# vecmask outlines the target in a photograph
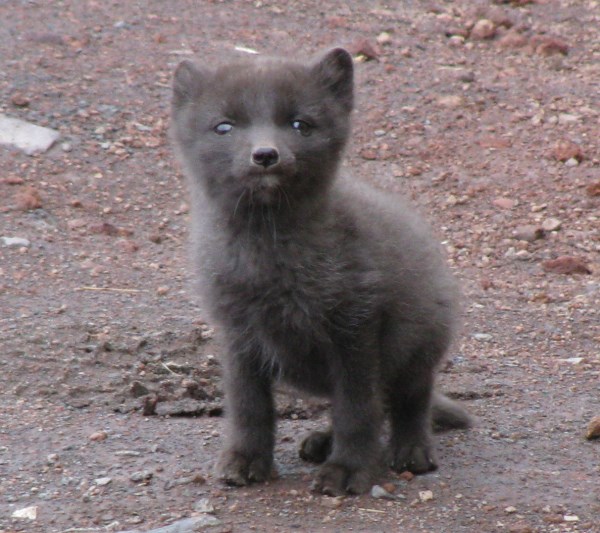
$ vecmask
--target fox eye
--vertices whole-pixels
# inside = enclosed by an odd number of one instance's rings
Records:
[[[233,126],[231,123],[227,122],[221,122],[213,128],[214,132],[219,135],[224,135],[228,133],[233,130]]]
[[[303,136],[309,136],[312,132],[313,127],[308,123],[302,120],[294,120],[291,124],[292,128],[297,131]]]

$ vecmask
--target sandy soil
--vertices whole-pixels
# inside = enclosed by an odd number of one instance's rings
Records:
[[[366,2],[354,0],[112,2],[96,0],[30,1],[0,1],[0,112],[59,130],[62,137],[50,151],[33,157],[0,146],[0,237],[21,237],[29,243],[0,247],[0,532],[147,531],[174,523],[183,531],[537,532],[600,531],[600,441],[585,439],[588,423],[600,413],[600,5],[596,0]],[[277,451],[279,478],[265,485],[233,490],[220,485],[211,472],[222,441],[219,347],[194,292],[187,257],[187,203],[184,183],[167,138],[170,74],[183,57],[205,61],[234,46],[305,56],[340,43],[357,56],[358,108],[346,165],[356,176],[410,197],[433,222],[465,291],[464,329],[440,377],[442,388],[463,401],[478,420],[473,430],[439,435],[439,471],[409,480],[389,472],[380,482],[394,492],[394,500],[366,496],[338,499],[312,494],[309,487],[314,468],[298,459],[296,449],[302,434],[324,423],[324,405],[282,394]]]

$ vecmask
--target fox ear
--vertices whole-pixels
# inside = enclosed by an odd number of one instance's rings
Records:
[[[186,60],[180,63],[176,69],[174,74],[172,103],[174,108],[180,107],[194,98],[200,95],[202,91],[203,81],[205,77],[199,68],[190,61]]]
[[[351,111],[353,107],[353,60],[349,52],[342,48],[334,48],[318,58],[313,64],[312,69],[315,78],[334,95],[337,100],[341,102],[347,111]]]

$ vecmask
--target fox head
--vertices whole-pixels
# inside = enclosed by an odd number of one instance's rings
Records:
[[[281,209],[289,209],[295,203],[323,193],[333,179],[349,134],[351,113],[353,105],[353,62],[349,53],[337,47],[306,63],[283,59],[255,56],[216,66],[200,65],[185,60],[177,67],[174,77],[172,104],[173,135],[184,164],[191,179],[199,182],[207,196],[238,210],[258,205],[276,206]]]

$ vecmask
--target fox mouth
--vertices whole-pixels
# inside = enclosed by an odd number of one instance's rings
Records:
[[[268,175],[262,176],[258,179],[256,184],[255,189],[260,191],[262,190],[266,191],[270,191],[275,189],[280,186],[281,182],[280,177],[276,175],[272,174],[266,174]]]
[[[283,199],[288,197],[282,185],[282,177],[275,174],[267,174],[262,176],[254,178],[249,188],[250,196],[250,203],[253,203],[265,205],[277,205],[281,204]]]

